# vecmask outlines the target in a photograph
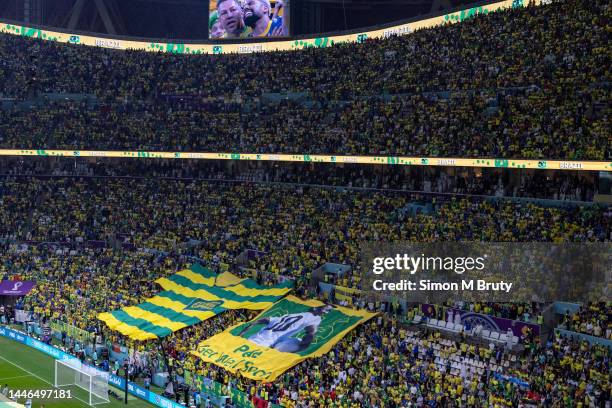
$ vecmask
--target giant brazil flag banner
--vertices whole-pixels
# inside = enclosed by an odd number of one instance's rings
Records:
[[[155,281],[165,290],[137,305],[106,313],[102,313],[97,317],[106,323],[108,327],[136,340],[146,340],[164,337],[176,331],[208,319],[228,309],[264,310],[288,293],[292,287],[291,281],[272,287],[261,286],[251,279],[242,279],[228,272],[218,274],[197,264],[189,268],[167,277],[161,278]]]
[[[291,295],[278,302],[251,321],[233,326],[221,333],[201,342],[193,353],[204,361],[209,362],[251,379],[271,382],[286,370],[306,359],[324,355],[353,328],[373,317],[374,313],[325,304],[315,300],[303,301]]]

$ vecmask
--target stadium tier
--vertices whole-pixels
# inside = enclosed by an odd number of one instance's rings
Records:
[[[148,247],[158,242],[158,249],[172,251],[172,242],[179,244],[192,239],[211,242],[211,249],[198,254],[202,259],[210,260],[212,247],[233,257],[249,245],[270,255],[258,259],[264,269],[278,272],[292,265],[300,270],[302,265],[314,270],[323,261],[356,264],[358,240],[422,240],[435,239],[452,241],[463,238],[490,241],[560,241],[610,240],[610,214],[597,206],[579,207],[573,210],[544,207],[529,203],[447,198],[417,198],[413,195],[397,192],[350,191],[311,187],[278,186],[262,188],[252,184],[232,184],[168,180],[162,183],[143,179],[44,179],[24,178],[16,181],[7,180],[2,184],[3,197],[2,232],[22,241],[47,242],[85,240],[103,240],[108,233],[121,233],[137,247]],[[436,208],[434,213],[410,217],[410,204],[422,201],[422,206]],[[27,220],[17,214],[30,214]],[[223,231],[232,238],[226,240]],[[283,258],[281,250],[288,251]],[[295,252],[302,255],[294,259]]]
[[[36,407],[80,408],[85,406],[285,408],[609,408],[612,403],[612,309],[610,273],[612,254],[612,165],[610,129],[609,3],[603,0],[495,1],[455,13],[369,31],[312,39],[250,40],[252,32],[284,34],[289,17],[278,13],[288,3],[277,1],[268,26],[253,24],[256,14],[272,10],[269,2],[227,0],[210,7],[232,9],[210,20],[211,35],[248,37],[243,41],[196,44],[141,42],[43,30],[7,23],[0,27],[0,400]]]
[[[442,157],[488,157],[542,159],[573,159],[604,160],[609,158],[607,125],[609,106],[603,105],[610,95],[607,89],[580,90],[564,88],[562,92],[529,88],[488,91],[451,94],[418,94],[407,96],[368,98],[357,101],[331,101],[323,103],[283,102],[264,104],[253,102],[243,104],[219,102],[204,103],[200,100],[110,104],[100,103],[93,106],[83,102],[53,102],[17,111],[12,110],[0,111],[1,148],[20,149],[129,150],[196,152],[223,152],[364,155]],[[544,113],[553,103],[556,111]]]
[[[137,349],[133,379],[150,378],[163,359],[155,343],[135,342],[109,329],[96,319],[97,314],[135,306],[158,293],[154,281],[180,271],[197,259],[217,270],[234,266],[244,248],[257,248],[263,253],[237,272],[253,271],[258,282],[273,285],[281,275],[295,280],[295,292],[308,298],[325,295],[309,285],[313,270],[325,261],[354,266],[357,272],[359,241],[386,241],[387,237],[420,241],[534,241],[579,242],[610,239],[610,217],[604,206],[560,209],[525,203],[493,202],[478,199],[416,200],[421,205],[433,207],[431,213],[409,216],[405,209],[416,199],[397,193],[351,192],[312,187],[272,187],[199,182],[111,179],[20,178],[3,182],[2,235],[27,244],[8,245],[2,256],[3,274],[37,282],[36,288],[15,305],[41,326],[60,323],[102,337],[98,340]],[[422,312],[414,305],[406,310],[392,302],[367,304],[354,295],[340,297],[340,288],[335,302],[386,313],[357,329],[322,358],[300,364],[276,381],[263,385],[236,378],[191,354],[200,341],[254,315],[230,311],[170,335],[164,344],[171,368],[201,381],[211,381],[284,406],[301,406],[315,400],[322,406],[406,406],[431,399],[441,406],[473,405],[475,400],[484,399],[494,406],[513,405],[524,399],[536,404],[545,400],[598,401],[609,389],[606,347],[560,337],[542,342],[537,335],[524,332],[518,356],[503,347],[469,342],[466,338],[448,339],[436,332],[422,332],[406,324]],[[564,327],[610,339],[609,304],[585,305],[585,310],[563,317]],[[459,306],[487,315],[535,323],[546,305],[526,303],[504,304],[474,304]],[[360,276],[350,272],[342,276],[326,275],[325,282],[347,288],[360,289]],[[117,250],[102,244],[95,248],[86,243],[103,242],[113,232],[125,249]],[[64,334],[62,340],[67,348],[78,354],[79,342]],[[504,376],[519,379],[520,383],[504,381]],[[96,363],[109,365],[96,353]],[[562,381],[569,385],[562,388],[552,386]],[[588,381],[589,393],[579,382]],[[31,214],[26,222],[18,214]],[[66,253],[50,248],[67,247]],[[149,248],[149,254],[135,248]]]
[[[323,48],[242,55],[172,55],[139,51],[111,50],[95,47],[58,43],[5,34],[0,37],[1,70],[3,104],[0,147],[18,149],[136,150],[365,155],[609,160],[609,74],[607,68],[605,17],[608,10],[606,1],[565,0],[542,6],[510,9],[400,36]]]
[[[346,164],[335,166],[332,172],[326,163],[301,162],[285,163],[254,161],[214,160],[196,160],[188,159],[176,161],[151,158],[147,160],[135,160],[131,157],[109,160],[99,157],[68,160],[63,157],[42,155],[34,157],[3,157],[0,161],[0,175],[13,177],[34,176],[44,179],[50,175],[72,177],[88,177],[163,178],[193,181],[260,182],[301,185],[314,185],[362,190],[393,190],[400,192],[435,195],[454,194],[460,196],[468,195],[584,202],[589,203],[606,194],[605,177],[595,172],[578,170],[569,172],[546,169],[531,170],[527,169],[442,167],[418,166],[391,166]]]

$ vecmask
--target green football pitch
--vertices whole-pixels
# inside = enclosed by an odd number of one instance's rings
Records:
[[[26,346],[0,336],[0,387],[8,386],[9,390],[48,390],[53,389],[54,373],[54,360],[45,354]],[[32,408],[39,408],[44,404],[44,408],[77,408],[88,407],[87,400],[87,393],[77,388],[70,388],[73,398],[57,400],[33,400]],[[129,394],[127,407],[150,407],[154,406]],[[125,407],[123,400],[120,401],[111,397],[110,403],[96,405],[100,407]],[[123,397],[124,391],[111,387],[116,393]],[[19,398],[17,402],[24,404],[25,399]]]

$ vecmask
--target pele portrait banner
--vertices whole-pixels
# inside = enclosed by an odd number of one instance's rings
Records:
[[[248,378],[268,382],[272,381],[288,369],[306,359],[322,356],[327,352],[350,331],[358,325],[372,318],[376,314],[327,304],[314,300],[303,301],[291,295],[278,302],[251,321],[236,325],[200,343],[193,353],[204,361],[220,366],[233,373],[238,373]]]
[[[110,329],[118,331],[134,340],[146,340],[164,337],[178,330],[198,323],[230,309],[264,310],[292,290],[292,281],[269,287],[259,285],[253,280],[240,278],[228,272],[217,274],[197,264],[166,278],[161,278],[155,281],[165,290],[137,305],[127,307],[108,313],[102,313],[97,317],[106,323]]]

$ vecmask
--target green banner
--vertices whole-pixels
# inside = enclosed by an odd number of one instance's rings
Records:
[[[148,299],[143,303],[107,313],[102,313],[97,317],[103,321],[112,329],[118,331],[134,340],[145,340],[163,337],[181,329],[201,322],[230,309],[264,310],[291,291],[293,282],[289,281],[272,287],[261,286],[251,279],[242,279],[228,272],[217,274],[199,265],[194,265],[189,269],[181,271],[167,278],[161,278],[156,281],[164,290],[154,297]]]
[[[234,326],[200,343],[193,353],[204,361],[209,362],[224,368],[233,373],[238,373],[248,378],[267,382],[272,381],[285,371],[304,360],[324,355],[353,328],[373,317],[374,313],[325,304],[315,300],[304,301],[293,296],[289,296],[275,304],[252,321]]]

